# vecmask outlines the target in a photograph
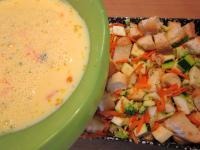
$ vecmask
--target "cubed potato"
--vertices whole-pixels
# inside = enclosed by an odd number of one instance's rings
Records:
[[[155,45],[157,50],[161,51],[162,50],[166,50],[171,49],[171,46],[167,38],[166,39],[166,35],[163,31],[162,33],[159,33],[155,35],[154,36]]]
[[[166,36],[170,44],[173,44],[178,42],[182,40],[186,35],[186,34],[183,28],[181,27],[176,27],[178,28],[174,28],[170,30],[166,33]]]
[[[184,46],[186,46],[189,50],[189,51],[191,54],[200,55],[200,36],[197,36],[197,37],[185,43]]]
[[[115,101],[116,99],[109,93],[105,92],[103,97],[102,97],[101,101],[99,105],[99,110],[102,111],[111,110],[115,108]]]
[[[116,73],[111,76],[111,78],[109,78],[107,85],[107,91],[112,93],[118,90],[125,89],[127,88],[128,81],[127,76],[120,72],[118,72]]]
[[[132,45],[132,44],[131,40],[127,37],[122,37],[118,39],[117,44],[119,46],[125,46]]]
[[[133,68],[130,64],[126,63],[125,62],[122,66],[121,70],[122,72],[123,73],[128,76],[130,76],[133,72],[134,69]]]
[[[155,139],[161,143],[163,143],[167,141],[173,134],[171,131],[161,125],[160,125],[158,129],[152,132],[153,135]]]
[[[155,50],[156,48],[155,44],[151,35],[146,35],[144,36],[139,39],[138,39],[136,43],[139,44],[137,45],[143,48],[143,49],[147,51],[150,50]]]
[[[179,28],[181,27],[181,23],[179,22],[172,21],[174,22],[170,21],[168,23],[168,29],[170,30],[174,29]]]
[[[126,59],[129,59],[130,54],[132,46],[133,45],[128,45],[126,46],[117,46],[114,53],[113,57],[113,61],[115,62]]]
[[[195,37],[196,35],[195,30],[195,26],[194,22],[189,22],[191,23],[187,23],[187,24],[183,26],[183,28],[186,33],[186,34],[190,39]]]
[[[129,37],[134,38],[132,39],[137,39],[143,36],[143,32],[139,29],[137,24],[131,24],[130,27],[129,33]]]
[[[138,25],[140,30],[141,29],[144,33],[148,34],[152,34],[156,33],[160,31],[163,23],[160,21],[159,17],[155,16],[147,19],[142,20]]]
[[[135,42],[134,44],[131,51],[131,55],[134,55],[132,56],[138,57],[144,54],[144,50],[138,47],[138,46]]]
[[[124,27],[122,26],[113,26],[113,29],[112,30],[113,34],[120,36],[126,36],[126,32]]]

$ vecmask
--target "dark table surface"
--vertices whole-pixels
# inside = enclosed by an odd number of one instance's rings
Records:
[[[130,142],[122,141],[113,141],[96,139],[90,140],[92,139],[79,139],[71,148],[70,150],[134,150],[132,149],[137,150],[178,150],[176,149],[168,148],[157,146],[151,145],[135,144]]]

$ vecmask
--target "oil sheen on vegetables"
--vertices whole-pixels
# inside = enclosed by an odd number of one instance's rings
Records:
[[[36,123],[46,117],[62,105],[65,99],[71,95],[81,79],[88,61],[89,53],[89,40],[88,31],[85,23],[76,11],[70,4],[57,0],[0,0],[0,134],[11,132],[22,129]]]

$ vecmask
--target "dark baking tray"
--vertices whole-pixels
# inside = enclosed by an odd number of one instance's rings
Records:
[[[139,143],[141,144],[137,145],[137,146],[132,143],[129,143],[133,141],[126,140],[122,140],[117,138],[111,137],[105,137],[101,138],[97,138],[92,140],[90,139],[79,139],[79,141],[71,148],[74,150],[79,147],[79,149],[81,145],[81,149],[85,149],[83,145],[87,145],[92,144],[94,146],[90,147],[86,146],[86,149],[112,149],[115,147],[116,149],[116,146],[113,146],[118,144],[117,149],[133,149],[133,148],[142,150],[144,149],[148,150],[159,149],[173,149],[192,150],[200,150],[200,144],[193,144],[183,145],[179,145],[176,143],[171,139],[166,143],[164,144],[160,144],[159,142],[155,141],[149,142],[142,139],[140,139]],[[162,21],[166,26],[168,21],[175,21],[179,22],[183,25],[184,25],[190,22],[194,22],[195,24],[196,32],[199,36],[200,34],[200,19],[195,19],[167,18],[161,18]],[[120,17],[108,17],[109,23],[120,23],[125,24],[125,20],[130,19],[131,22],[136,23],[140,22],[143,18],[144,19],[146,18],[137,17],[139,18]],[[105,143],[110,143],[110,145],[109,145]],[[99,144],[100,146],[100,147],[98,146]],[[112,144],[115,143],[114,145]],[[128,141],[128,145],[127,143]]]

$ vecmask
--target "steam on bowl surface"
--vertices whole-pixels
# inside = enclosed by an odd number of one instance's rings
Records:
[[[34,121],[27,126],[32,126],[22,130],[8,134],[0,135],[0,147],[4,149],[43,149],[65,149],[70,146],[83,130],[86,123],[92,116],[97,106],[99,99],[103,92],[108,68],[108,53],[107,55],[108,44],[107,19],[104,14],[101,3],[98,1],[79,1],[71,0],[73,1],[68,1],[78,12],[86,24],[84,29],[84,22],[82,25],[83,29],[80,29],[84,32],[79,31],[79,35],[82,34],[82,39],[79,37],[79,44],[74,44],[67,39],[64,42],[64,33],[60,27],[56,33],[63,33],[60,35],[63,46],[76,45],[83,45],[85,49],[83,51],[81,57],[87,58],[87,53],[83,53],[88,49],[89,58],[81,61],[78,57],[80,65],[76,63],[76,66],[66,73],[62,72],[65,68],[60,69],[62,74],[67,74],[67,77],[60,76],[56,79],[56,73],[51,73],[55,75],[48,78],[44,75],[43,77],[46,89],[51,87],[52,83],[48,84],[50,82],[57,83],[56,80],[61,81],[65,79],[66,84],[70,86],[70,82],[75,89],[71,95],[67,95],[68,89],[63,89],[59,87],[65,87],[64,82],[60,85],[52,86],[62,90],[60,95],[57,89],[50,90],[53,94],[46,95],[49,99],[55,96],[54,100],[46,100],[46,103],[50,103],[53,108],[50,112],[56,111],[46,118],[33,126]],[[50,48],[44,52],[44,47],[39,53],[41,57],[35,59],[35,51],[31,47],[24,50],[30,50],[28,57],[28,61],[32,61],[41,67],[50,60],[57,57],[51,57]],[[43,40],[43,35],[39,36],[38,40],[35,40],[34,33],[38,34],[32,30],[32,35],[25,39],[27,40],[29,37],[31,42],[35,42],[34,46]],[[73,69],[77,67],[80,72],[81,66],[85,66],[86,63],[87,65],[83,73],[74,71],[73,73]],[[54,39],[54,44],[56,44],[56,40],[60,38],[55,36],[55,32],[52,31],[53,34],[51,38]],[[89,35],[89,40],[90,46],[87,45],[87,34],[83,33],[88,31]],[[16,13],[8,13],[8,16],[16,18]],[[74,60],[79,56],[74,50]],[[34,19],[34,13],[32,13],[32,18],[34,20],[29,22],[31,23],[38,19]],[[61,12],[60,17],[65,17],[65,13]],[[78,31],[80,26],[76,26],[74,30]],[[78,33],[70,35],[70,39]],[[45,45],[51,47],[51,42]],[[38,72],[43,75],[46,73],[40,71]],[[39,2],[44,3],[49,0],[41,1]],[[20,110],[15,107],[12,107],[17,111]],[[3,2],[11,1],[13,0],[4,0]],[[64,97],[63,102],[59,101]],[[54,52],[51,56],[56,56]],[[44,57],[46,62],[42,62]],[[14,40],[14,36],[10,39]],[[26,85],[30,85],[28,81]],[[50,27],[53,29],[54,25]],[[23,89],[19,87],[18,90]],[[29,7],[33,7],[33,3],[32,5]],[[48,29],[47,27],[42,29]],[[20,63],[21,66],[24,63]],[[50,9],[47,11],[51,12]],[[45,117],[38,119],[40,120]],[[47,58],[47,53],[49,54]],[[69,17],[65,19],[71,18]],[[54,20],[55,24],[56,20]],[[59,61],[63,59],[59,59]]]

